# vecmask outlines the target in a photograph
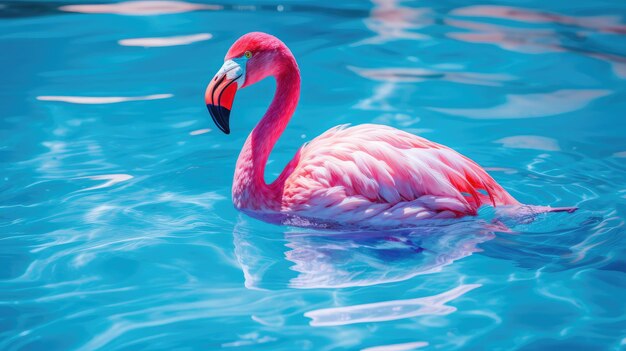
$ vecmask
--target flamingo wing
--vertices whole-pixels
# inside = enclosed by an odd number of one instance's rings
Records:
[[[384,125],[366,124],[351,127],[339,126],[329,130],[301,148],[298,163],[284,181],[282,197],[282,210],[311,217],[335,219],[350,222],[382,217],[387,221],[395,219],[404,221],[408,218],[422,219],[431,218],[449,218],[476,214],[477,209],[486,203],[494,206],[520,204],[475,162],[449,148],[409,133]]]

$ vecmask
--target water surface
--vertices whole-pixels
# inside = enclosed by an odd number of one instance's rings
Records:
[[[0,103],[0,166],[0,350],[170,350],[174,349],[297,350],[618,350],[626,347],[626,229],[626,2],[504,1],[469,4],[464,1],[294,1],[253,3],[152,2],[0,1]],[[237,153],[271,99],[273,83],[268,80],[238,93],[231,118],[232,135],[223,135],[214,127],[203,103],[204,88],[220,66],[230,44],[239,36],[257,29],[280,37],[297,57],[303,77],[301,104],[271,157],[266,179],[273,180],[301,144],[338,124],[380,123],[390,125],[453,147],[481,164],[522,203],[581,207],[575,214],[541,215],[533,221],[494,223],[491,209],[482,209],[479,217],[424,228],[379,232],[325,231],[267,224],[238,213],[231,205],[230,189]]]

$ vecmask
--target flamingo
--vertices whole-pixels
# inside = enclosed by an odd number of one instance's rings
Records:
[[[562,211],[573,212],[575,207],[552,208],[547,206],[527,206],[520,203],[504,189],[479,165],[450,148],[398,129],[383,125],[367,124],[352,126],[342,125],[332,128],[301,147],[277,178],[268,185],[264,179],[264,172],[270,153],[292,116],[298,102],[300,90],[300,72],[294,56],[285,44],[274,36],[259,32],[252,32],[242,36],[232,45],[225,57],[224,63],[207,87],[205,94],[206,105],[217,127],[226,134],[230,134],[230,111],[237,91],[270,76],[276,79],[276,92],[268,110],[246,140],[237,160],[232,189],[232,202],[237,209],[254,217],[295,225],[350,226],[365,227],[393,227],[416,226],[425,220],[457,218],[476,215],[482,205],[505,206],[515,209],[531,209],[533,213]]]

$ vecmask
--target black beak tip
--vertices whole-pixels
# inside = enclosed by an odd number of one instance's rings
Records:
[[[207,108],[213,120],[216,125],[222,132],[226,134],[230,134],[229,122],[230,110],[224,107],[218,105],[206,104]]]

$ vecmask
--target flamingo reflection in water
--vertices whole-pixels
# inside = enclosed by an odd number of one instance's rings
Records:
[[[443,267],[479,251],[478,245],[494,238],[496,233],[509,231],[505,226],[479,218],[473,218],[422,226],[417,228],[380,231],[340,231],[299,228],[287,229],[283,238],[277,238],[275,231],[260,231],[249,224],[241,215],[233,233],[236,258],[243,272],[246,287],[250,289],[279,289],[287,287],[300,289],[357,287],[404,281],[417,276],[441,271]],[[282,252],[284,259],[277,259],[277,252]]]

